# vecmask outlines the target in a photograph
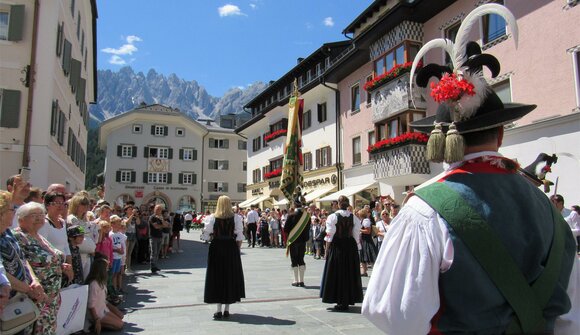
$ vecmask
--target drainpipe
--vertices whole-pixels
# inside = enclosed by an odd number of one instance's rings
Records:
[[[39,13],[39,1],[35,0],[34,5],[34,11],[32,35],[32,43],[29,69],[27,73],[27,78],[29,86],[27,103],[27,107],[25,125],[24,144],[22,160],[22,167],[28,167],[30,162],[30,140],[33,106],[34,95],[36,59]]]
[[[202,166],[200,180],[201,187],[200,198],[200,206],[202,214],[204,213],[203,202],[203,198],[204,190],[203,192],[204,184],[203,180],[205,166],[204,155],[205,143],[205,139],[208,134],[209,134],[209,130],[206,130],[206,132],[202,138],[201,158]]]
[[[340,91],[333,87],[327,85],[323,75],[320,80],[321,85],[325,86],[335,92],[336,106],[335,114],[336,120],[336,158],[337,156],[336,162],[338,182],[338,190],[343,190],[343,178],[341,162],[342,162],[342,156],[341,151],[342,143],[340,140],[340,124],[341,126],[340,117]]]

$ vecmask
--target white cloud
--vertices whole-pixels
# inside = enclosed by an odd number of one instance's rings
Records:
[[[323,20],[323,24],[328,27],[333,27],[335,23],[334,22],[333,18],[331,17],[327,17]]]
[[[138,51],[138,48],[133,44],[136,42],[142,42],[142,39],[140,37],[133,35],[128,35],[125,39],[127,43],[122,45],[118,48],[114,48],[108,47],[100,50],[105,53],[112,54],[111,58],[109,59],[109,63],[115,65],[124,65],[128,63],[122,56],[132,55]],[[130,61],[134,61],[134,58]]]
[[[110,59],[109,58],[109,63],[115,65],[126,65],[126,61],[119,56],[117,55],[112,55]]]
[[[218,8],[218,12],[220,17],[233,16],[245,16],[247,15],[243,13],[238,6],[231,4],[227,4],[223,6]]]
[[[252,3],[248,5],[253,9],[256,9],[257,7],[257,5]]]

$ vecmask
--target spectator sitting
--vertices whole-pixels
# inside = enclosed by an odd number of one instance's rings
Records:
[[[121,330],[124,325],[123,319],[124,315],[113,305],[107,301],[107,269],[109,266],[107,258],[97,253],[86,281],[86,283],[89,287],[88,305],[89,317],[94,324],[95,333],[99,335],[102,329]]]

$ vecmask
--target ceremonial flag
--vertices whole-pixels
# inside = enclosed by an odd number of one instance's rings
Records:
[[[286,141],[284,149],[284,157],[281,178],[280,189],[289,202],[289,204],[293,204],[293,196],[296,186],[302,185],[303,181],[302,173],[303,171],[303,159],[301,149],[301,135],[302,127],[303,99],[298,98],[297,92],[289,99],[289,107],[288,128]]]

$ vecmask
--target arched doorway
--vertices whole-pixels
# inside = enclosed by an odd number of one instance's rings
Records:
[[[156,205],[160,204],[164,206],[167,210],[171,210],[171,202],[168,196],[161,192],[157,191],[155,191],[145,196],[142,203],[144,206],[145,204],[147,208],[151,209]]]

